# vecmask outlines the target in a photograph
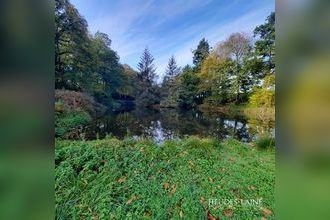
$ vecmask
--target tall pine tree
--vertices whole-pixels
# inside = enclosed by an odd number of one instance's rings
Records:
[[[139,78],[138,87],[137,85],[138,89],[136,100],[138,106],[147,107],[151,107],[154,105],[159,103],[159,99],[158,88],[155,84],[155,79],[156,75],[155,71],[156,69],[153,63],[154,59],[150,52],[146,47],[142,55],[138,64],[138,80]]]
[[[178,85],[176,81],[176,77],[177,77],[180,71],[180,68],[178,67],[174,56],[171,56],[168,62],[167,68],[166,68],[164,77],[161,88],[161,96],[162,100],[161,105],[165,107],[175,107],[177,106],[178,92]]]
[[[145,49],[140,59],[140,61],[138,64],[138,69],[139,73],[138,74],[139,78],[141,81],[151,85],[154,83],[155,77],[156,76],[155,71],[156,70],[153,62],[154,60],[154,59],[150,52],[148,48],[145,48]]]
[[[179,73],[180,69],[177,65],[176,61],[174,56],[171,56],[168,62],[168,63],[167,67],[165,71],[164,82],[168,81],[172,79]]]
[[[208,41],[203,38],[199,43],[196,50],[193,51],[193,63],[197,69],[199,69],[204,59],[206,59],[208,57],[210,48]]]
[[[266,18],[266,23],[256,27],[254,31],[254,35],[259,37],[259,40],[256,41],[255,46],[256,53],[262,57],[266,63],[267,66],[270,71],[274,71],[275,65],[275,60],[274,62],[275,54],[275,12],[273,12]]]

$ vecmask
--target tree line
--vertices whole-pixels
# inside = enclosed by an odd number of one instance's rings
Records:
[[[86,21],[68,0],[56,0],[55,11],[55,88],[85,92],[91,95],[99,102],[108,106],[114,106],[120,100],[128,100],[134,102],[137,106],[150,107],[158,106],[163,107],[170,107],[193,108],[199,105],[215,106],[224,105],[231,103],[238,104],[249,102],[255,106],[274,106],[275,96],[275,12],[271,13],[263,24],[255,28],[253,38],[243,33],[233,33],[225,40],[216,44],[213,49],[204,37],[192,52],[192,65],[187,65],[181,69],[178,65],[174,56],[170,57],[165,71],[163,80],[161,84],[156,83],[156,68],[154,62],[154,58],[148,48],[144,50],[137,65],[137,71],[126,64],[121,64],[117,53],[111,47],[111,40],[107,34],[98,32],[93,35],[88,32],[88,26]]]

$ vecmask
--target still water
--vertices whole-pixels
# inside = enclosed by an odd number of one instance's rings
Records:
[[[262,134],[266,134],[274,135],[274,121],[248,119],[245,116],[233,113],[229,114],[219,113],[211,113],[196,111],[183,111],[175,109],[162,109],[158,110],[142,109],[135,109],[135,110],[124,112],[108,112],[103,116],[95,120],[86,127],[83,133],[86,140],[97,139],[101,139],[108,135],[122,139],[128,136],[136,138],[143,137],[153,138],[156,142],[160,143],[167,139],[181,138],[190,135],[194,135],[202,137],[214,137],[220,139],[235,138],[244,142],[250,142]]]

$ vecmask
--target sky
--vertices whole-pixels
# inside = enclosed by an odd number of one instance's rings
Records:
[[[95,33],[98,31],[108,34],[112,41],[111,48],[117,52],[120,58],[121,63],[130,65],[133,69],[137,69],[137,64],[145,47],[148,47],[155,59],[156,72],[160,81],[166,69],[168,60],[172,55],[176,58],[178,65],[182,67],[188,64],[192,64],[193,51],[197,46],[199,41],[204,37],[207,39],[211,47],[224,40],[232,33],[239,32],[244,32],[253,36],[253,30],[256,26],[264,23],[268,15],[275,10],[275,0],[115,0],[71,0],[71,2],[88,22],[90,32]]]

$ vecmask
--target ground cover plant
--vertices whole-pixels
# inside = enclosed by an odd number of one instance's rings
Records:
[[[253,219],[274,219],[275,156],[273,148],[260,149],[252,144],[247,144],[232,140],[221,142],[213,139],[190,137],[182,140],[171,140],[159,145],[150,140],[135,140],[131,139],[119,140],[111,138],[92,141],[78,141],[56,140],[55,175],[56,219],[218,219]],[[250,204],[253,199],[262,202]]]

